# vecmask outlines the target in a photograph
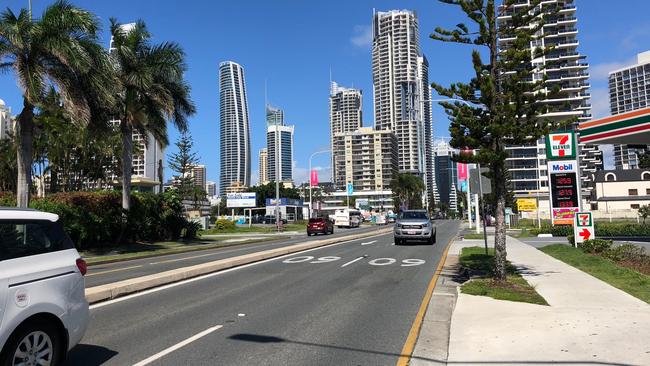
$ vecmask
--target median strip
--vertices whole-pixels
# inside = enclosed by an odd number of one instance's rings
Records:
[[[88,288],[86,290],[86,297],[89,303],[96,303],[107,300],[176,282],[227,269],[310,249],[321,247],[346,241],[355,240],[390,233],[393,228],[387,228],[376,231],[350,235],[336,238],[314,241],[238,256],[167,271],[159,273]]]

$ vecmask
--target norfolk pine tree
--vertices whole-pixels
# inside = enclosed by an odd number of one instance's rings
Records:
[[[198,164],[199,160],[196,153],[192,151],[193,147],[193,141],[189,132],[185,131],[181,135],[175,144],[179,151],[170,155],[168,164],[171,169],[179,174],[176,186],[182,199],[189,199],[193,194],[195,183],[191,173],[193,167]],[[204,191],[205,187],[199,187]]]
[[[548,54],[553,48],[538,48],[531,51],[530,44],[543,30],[544,20],[560,11],[557,4],[544,5],[543,12],[539,6],[542,0],[532,0],[530,5],[513,7],[517,0],[504,0],[501,7],[495,6],[495,0],[438,0],[444,3],[458,6],[467,16],[471,25],[459,24],[453,29],[436,28],[430,36],[434,40],[478,46],[472,53],[473,78],[467,83],[458,82],[446,87],[433,83],[433,87],[440,95],[470,102],[472,106],[459,102],[441,102],[450,120],[451,147],[476,150],[475,155],[463,154],[456,157],[458,161],[466,163],[478,163],[489,168],[495,197],[495,280],[506,281],[506,257],[505,206],[509,189],[506,178],[509,174],[505,162],[508,156],[506,145],[534,144],[538,139],[551,131],[560,129],[576,121],[571,119],[561,121],[543,117],[549,111],[540,101],[551,97],[559,91],[545,89],[545,78],[533,81],[533,73],[543,73],[543,66],[534,67],[531,60]],[[497,25],[497,17],[511,11],[513,16],[506,22]],[[498,45],[498,39],[509,38],[510,46],[502,49]]]

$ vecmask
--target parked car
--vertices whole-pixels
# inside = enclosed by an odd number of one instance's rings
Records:
[[[394,235],[395,245],[399,245],[414,241],[423,241],[433,245],[436,241],[437,230],[435,225],[430,219],[426,210],[404,210],[398,217],[394,229]]]
[[[68,351],[80,342],[85,332],[89,319],[89,307],[85,297],[84,276],[88,267],[64,231],[57,215],[34,210],[0,208],[0,365],[44,365],[57,366],[62,364]]]
[[[262,222],[265,224],[274,224],[276,223],[276,219],[275,215],[265,215]],[[281,218],[282,225],[283,224],[287,224],[287,220],[285,218]]]
[[[334,233],[334,226],[333,222],[328,219],[324,218],[312,218],[308,220],[307,229],[307,235],[310,236],[319,233],[325,234],[325,235]]]

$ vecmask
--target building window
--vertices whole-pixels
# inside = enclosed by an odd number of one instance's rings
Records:
[[[628,191],[628,195],[631,196],[637,196],[638,194],[638,190],[636,189],[629,189]]]
[[[631,209],[639,209],[640,207],[640,205],[638,204],[631,204]]]
[[[650,180],[650,172],[646,171],[644,171],[641,175],[641,180]]]
[[[616,181],[616,175],[613,173],[607,173],[605,176],[605,181]]]
[[[646,188],[646,195],[650,195],[650,188]]]

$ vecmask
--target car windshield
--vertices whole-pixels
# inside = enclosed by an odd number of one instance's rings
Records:
[[[309,218],[309,223],[317,223],[322,222],[325,220],[322,218],[311,218],[310,220]]]
[[[428,219],[427,216],[426,212],[414,211],[406,211],[408,212],[403,212],[401,216],[401,219],[420,219],[424,220]]]

